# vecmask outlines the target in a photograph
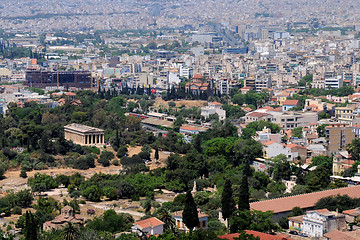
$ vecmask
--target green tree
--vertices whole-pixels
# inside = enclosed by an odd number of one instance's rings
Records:
[[[164,221],[164,231],[167,232],[165,231],[175,232],[175,221],[169,210],[165,209],[161,209],[158,213],[158,217],[163,223]]]
[[[81,192],[81,195],[87,199],[87,200],[91,201],[98,202],[100,201],[102,196],[103,196],[103,190],[102,188],[95,185],[91,185],[93,186],[88,187]]]
[[[294,207],[292,210],[291,216],[299,216],[304,214],[303,208],[302,210],[300,207]]]
[[[155,150],[155,159],[158,160],[159,160],[159,151],[157,147]]]
[[[130,214],[117,214],[113,209],[105,211],[101,217],[96,217],[91,221],[87,224],[87,228],[92,229],[98,231],[104,231],[114,233],[124,231],[129,231],[131,226],[134,221]]]
[[[254,210],[255,211],[245,210],[239,210],[235,212],[232,218],[230,218],[230,230],[232,233],[241,231],[246,230],[253,230],[266,233],[272,233],[280,229],[279,228],[272,220],[273,212],[269,211],[265,212]]]
[[[20,173],[20,177],[25,178],[27,178],[27,174],[25,169],[22,169]]]
[[[360,140],[359,138],[355,138],[351,143],[346,146],[346,150],[350,153],[352,159],[356,161],[359,161],[360,159]]]
[[[226,219],[229,220],[233,213],[236,209],[235,202],[233,196],[232,185],[230,179],[226,179],[224,187],[222,194],[221,200],[222,210],[223,219],[226,220]]]
[[[62,232],[62,236],[64,240],[73,240],[78,239],[78,238],[80,235],[80,230],[76,227],[70,222],[68,222],[66,226],[64,228]]]
[[[347,195],[335,195],[337,196],[332,196],[321,198],[320,201],[319,199],[315,205],[315,209],[325,209],[325,208],[331,211],[335,211],[337,210],[340,212],[345,211],[343,210],[353,209],[359,206],[360,206],[360,198],[352,198]]]
[[[300,138],[298,139],[303,138],[302,127],[296,127],[298,128],[294,128],[291,132],[293,137]]]
[[[109,166],[110,165],[110,161],[115,157],[113,153],[109,151],[103,151],[101,154],[99,160],[97,161],[105,167]]]
[[[25,240],[37,240],[38,238],[39,223],[37,218],[31,212],[27,211],[25,216],[25,220],[23,232],[24,232]]]
[[[184,210],[182,214],[183,221],[186,226],[192,233],[193,229],[199,225],[199,222],[197,208],[192,195],[190,191],[187,191],[186,196],[184,208]]]
[[[269,169],[274,181],[285,180],[290,180],[291,172],[291,167],[289,162],[284,154],[280,154],[272,159],[273,163],[273,167]]]
[[[250,208],[249,197],[250,199],[249,191],[248,178],[244,173],[241,179],[241,180],[239,192],[238,209],[241,210],[249,210]]]
[[[316,128],[319,137],[325,137],[326,135],[326,129],[324,128],[330,124],[322,124],[318,126],[317,129]]]
[[[29,178],[28,180],[28,184],[31,188],[33,192],[39,192],[39,193],[43,192],[47,190],[56,188],[58,185],[54,178],[53,178],[50,176],[45,174],[35,173],[34,177]]]

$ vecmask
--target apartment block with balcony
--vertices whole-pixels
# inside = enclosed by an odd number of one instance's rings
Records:
[[[355,139],[355,134],[352,129],[348,124],[340,123],[333,123],[335,124],[331,124],[325,128],[326,130],[327,148],[328,154],[346,150],[346,145],[352,142],[353,139]]]

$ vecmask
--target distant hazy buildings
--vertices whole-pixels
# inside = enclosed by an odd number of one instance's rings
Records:
[[[54,87],[61,86],[67,88],[73,87],[82,89],[91,88],[91,73],[88,71],[69,71],[65,72],[47,71],[42,71],[36,70],[38,71],[26,71],[26,79],[24,83],[25,86],[40,88]]]

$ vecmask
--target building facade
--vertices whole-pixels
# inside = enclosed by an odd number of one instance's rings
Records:
[[[104,130],[79,124],[74,123],[66,126],[64,128],[65,135],[65,139],[69,141],[72,141],[77,144],[81,145],[85,145],[92,146],[90,145],[100,146],[104,145]]]
[[[355,137],[355,133],[353,132],[351,127],[347,124],[342,124],[337,123],[333,124],[330,124],[330,125],[326,127],[327,149],[328,153],[332,153],[346,150],[346,145],[350,144]]]
[[[177,228],[181,231],[185,231],[188,232],[189,230],[183,221],[183,219],[182,215],[183,211],[178,211],[173,214],[173,216],[175,220],[175,224]],[[197,229],[207,230],[208,228],[208,215],[199,211],[198,210],[199,227],[198,225]]]
[[[24,85],[30,87],[43,88],[60,86],[66,88],[73,87],[83,89],[87,89],[91,88],[91,73],[88,71],[76,71],[66,72],[44,71],[27,71],[26,74]]]
[[[158,218],[154,217],[146,219],[134,223],[131,229],[133,233],[137,233],[139,236],[143,236],[143,234],[150,235],[156,235],[163,234],[164,224],[164,222],[160,221]]]

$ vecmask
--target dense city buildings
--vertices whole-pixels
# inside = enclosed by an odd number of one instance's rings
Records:
[[[0,3],[0,189],[1,234],[4,239],[166,239],[252,239],[252,235],[261,239],[324,239],[329,240],[360,239],[360,222],[360,3],[349,0],[297,0],[227,1],[210,0],[160,1],[66,0],[58,2],[46,1],[14,0]]]
[[[86,71],[74,71],[64,72],[42,71],[26,71],[26,74],[24,84],[25,86],[39,88],[56,88],[60,87],[68,89],[69,88],[87,89],[91,88],[91,73]]]

